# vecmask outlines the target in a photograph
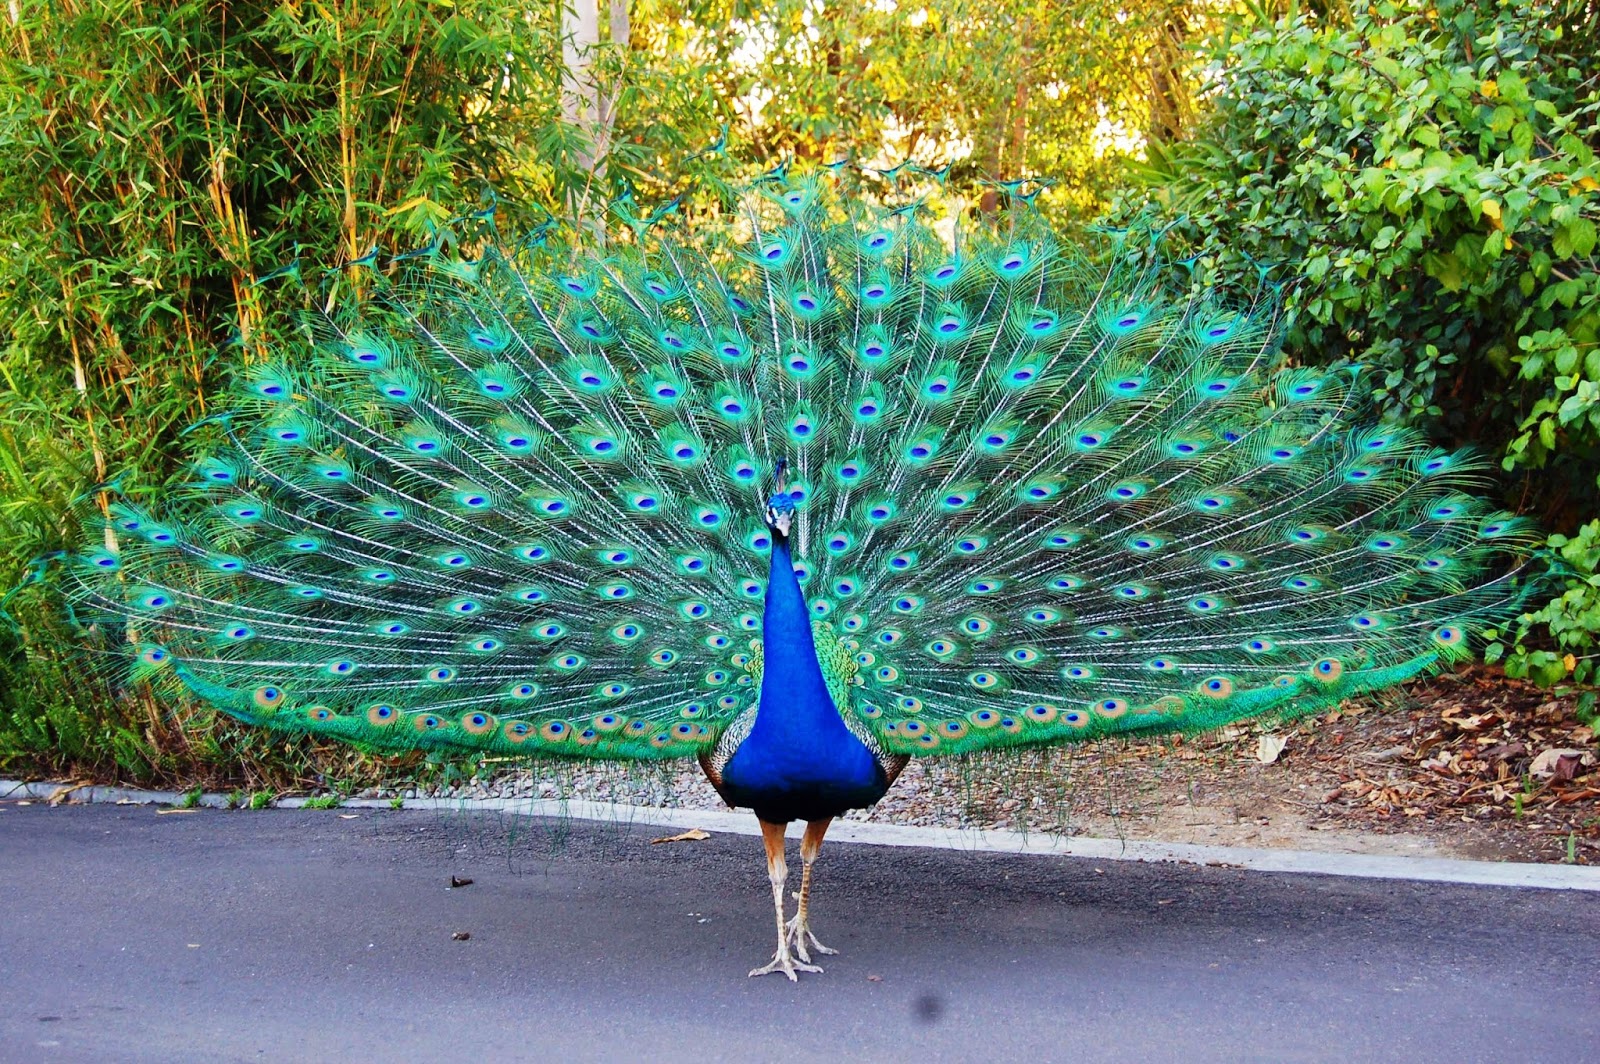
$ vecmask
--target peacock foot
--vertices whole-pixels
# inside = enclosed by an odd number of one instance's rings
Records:
[[[821,955],[837,955],[839,951],[822,944],[798,914],[789,920],[786,928],[788,941],[792,944],[795,953],[802,962],[810,962],[812,950]]]
[[[786,939],[776,953],[772,961],[765,966],[754,969],[749,972],[750,977],[760,976],[779,971],[786,975],[791,982],[798,981],[797,972],[822,973],[822,967],[803,962],[809,959],[803,951],[801,954],[802,962],[797,963],[792,956]]]

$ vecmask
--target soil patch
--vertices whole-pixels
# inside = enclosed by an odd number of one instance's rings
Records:
[[[1580,721],[1581,693],[1559,696],[1480,666],[1418,684],[1381,700],[1350,701],[1338,709],[1287,727],[1243,726],[1207,736],[1042,752],[1012,777],[969,782],[970,802],[997,822],[1026,827],[1058,803],[1075,831],[1088,834],[1236,845],[1588,864],[1600,863],[1600,753],[1593,725]]]

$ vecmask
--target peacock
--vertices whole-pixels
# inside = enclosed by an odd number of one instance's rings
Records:
[[[1526,587],[1527,523],[1473,497],[1485,471],[1472,454],[1436,449],[1416,430],[1376,421],[1359,368],[1298,365],[1280,351],[1282,304],[1271,287],[1205,295],[1176,279],[1153,224],[1065,242],[1023,194],[991,215],[940,220],[926,203],[878,203],[824,171],[756,182],[717,226],[692,227],[660,210],[617,231],[547,222],[514,239],[484,224],[386,265],[374,253],[328,274],[300,334],[264,358],[236,358],[229,396],[183,486],[154,509],[105,491],[64,571],[70,596],[138,679],[179,687],[247,724],[389,752],[630,760],[695,758],[722,798],[759,818],[777,926],[775,955],[749,974],[821,972],[810,908],[813,871],[831,820],[881,799],[911,758],[1211,728],[1252,717],[1298,715],[1441,669],[1515,611]],[[797,911],[786,920],[785,827],[804,820]]]

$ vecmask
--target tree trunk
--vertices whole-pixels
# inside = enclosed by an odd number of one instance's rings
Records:
[[[583,144],[578,151],[579,167],[593,174],[600,152],[599,95],[593,68],[595,56],[599,45],[599,21],[596,0],[562,0],[562,33],[564,76],[562,102],[564,118],[582,134]]]
[[[620,49],[625,49],[629,46],[631,29],[629,0],[610,0],[609,18],[610,24],[610,43]]]

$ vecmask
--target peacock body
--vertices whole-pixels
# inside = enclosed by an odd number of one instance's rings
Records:
[[[1277,349],[1272,299],[1209,303],[1169,289],[1148,234],[1113,234],[1097,260],[1068,252],[1025,206],[945,240],[918,214],[824,193],[816,179],[766,187],[743,206],[739,240],[693,243],[635,227],[635,240],[602,250],[543,228],[516,247],[489,238],[476,261],[435,249],[388,275],[364,261],[341,276],[303,351],[240,367],[220,446],[196,461],[192,487],[163,514],[114,500],[71,565],[77,590],[130,646],[138,676],[173,681],[251,725],[340,739],[369,749],[622,759],[697,757],[719,792],[763,819],[779,925],[779,953],[762,971],[807,969],[809,873],[829,818],[880,799],[907,757],[1210,727],[1267,713],[1302,713],[1428,672],[1466,652],[1472,635],[1515,608],[1517,580],[1485,576],[1522,547],[1523,525],[1470,496],[1480,467],[1399,427],[1366,424],[1357,373],[1286,366]],[[783,924],[783,823],[807,819],[800,915]]]

